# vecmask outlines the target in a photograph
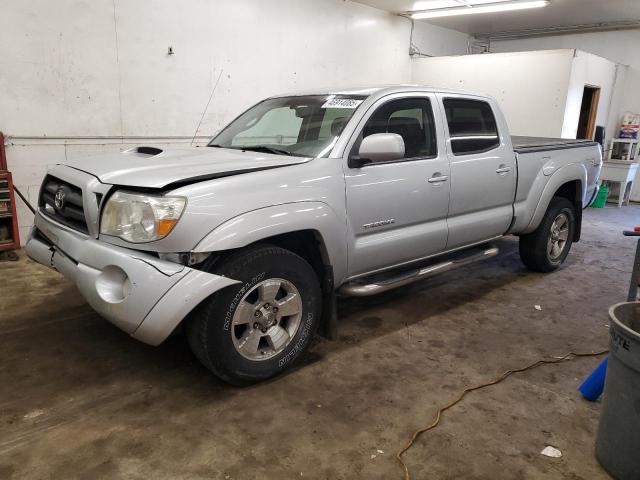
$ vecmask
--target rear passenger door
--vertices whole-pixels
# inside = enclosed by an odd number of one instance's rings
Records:
[[[479,97],[440,94],[439,98],[445,115],[448,132],[447,153],[449,158],[451,177],[451,187],[448,220],[449,235],[446,248],[450,249],[479,242],[504,234],[508,229],[513,217],[513,206],[516,184],[516,166],[515,155],[510,144],[504,136],[508,134],[505,122],[501,114],[496,115],[492,106],[487,100]]]

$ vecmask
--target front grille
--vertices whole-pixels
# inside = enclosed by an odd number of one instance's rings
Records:
[[[88,228],[84,212],[82,190],[78,187],[48,174],[45,178],[40,191],[39,206],[43,213],[53,219],[75,230],[88,234]],[[58,198],[58,205],[56,205],[56,195]]]

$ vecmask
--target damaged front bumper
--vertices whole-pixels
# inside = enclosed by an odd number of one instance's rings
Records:
[[[45,217],[39,211],[35,217],[35,222],[26,244],[25,249],[29,257],[37,262],[57,270],[74,283],[92,308],[105,318],[135,338],[147,344],[157,345],[167,338],[192,309],[208,296],[238,281],[194,269],[141,252],[111,245],[91,238]]]

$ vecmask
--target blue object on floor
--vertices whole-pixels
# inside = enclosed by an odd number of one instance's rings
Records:
[[[585,399],[591,401],[595,401],[599,398],[603,391],[605,383],[605,380],[608,358],[605,358],[596,368],[584,381],[580,386],[579,390]]]

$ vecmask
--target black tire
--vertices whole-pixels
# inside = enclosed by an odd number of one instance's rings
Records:
[[[321,291],[317,275],[307,261],[290,251],[270,245],[262,244],[237,251],[224,258],[211,269],[213,273],[241,281],[240,285],[234,285],[214,294],[203,302],[189,317],[186,327],[188,340],[191,348],[200,361],[219,378],[233,385],[244,386],[273,377],[298,362],[310,343],[317,329],[321,316]],[[237,308],[245,296],[260,292],[260,287],[268,279],[283,280],[296,288],[301,302],[301,317],[296,317],[297,329],[281,352],[277,353],[275,347],[270,354],[275,355],[267,359],[251,360],[240,353],[234,342],[241,342],[243,333],[250,333],[255,326],[234,326],[233,319]],[[285,322],[294,317],[283,317],[279,320],[270,319],[275,322]],[[246,328],[244,332],[238,333],[237,328]],[[267,327],[263,326],[254,331],[259,335],[258,331]],[[255,304],[261,304],[259,298]],[[272,348],[268,344],[265,349]]]
[[[549,206],[538,228],[529,234],[520,236],[519,245],[519,253],[522,261],[528,269],[535,271],[546,273],[551,272],[559,268],[565,260],[570,251],[574,236],[576,225],[576,215],[574,205],[567,199],[563,197],[554,197],[551,201]],[[554,255],[549,253],[548,245],[552,233],[551,229],[556,219],[560,218],[563,214],[568,220],[568,233],[567,238],[561,249],[560,254]]]

